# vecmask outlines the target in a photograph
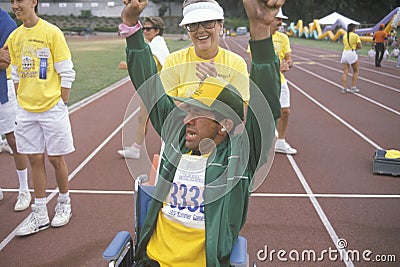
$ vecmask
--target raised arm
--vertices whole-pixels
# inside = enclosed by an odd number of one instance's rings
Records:
[[[279,60],[275,53],[272,41],[270,25],[274,20],[276,14],[285,1],[283,0],[272,0],[268,1],[254,0],[243,0],[244,5],[250,22],[250,35],[251,33],[250,47],[252,58],[250,77],[257,87],[251,85],[250,94],[249,111],[247,115],[245,126],[249,137],[250,152],[249,165],[249,170],[254,173],[260,165],[267,160],[267,156],[273,144],[275,129],[275,121],[280,117],[280,104],[279,100],[281,83],[280,80],[280,69]],[[268,106],[271,110],[272,116],[264,116],[269,113]],[[265,98],[268,104],[264,104],[261,98]]]
[[[133,0],[131,1],[123,0],[124,4],[126,5],[121,14],[123,24],[120,25],[121,34],[126,37],[126,58],[129,75],[137,91],[146,107],[153,125],[157,132],[161,135],[161,132],[165,118],[167,117],[171,110],[175,108],[175,104],[166,94],[159,77],[157,68],[149,45],[145,42],[139,20],[140,15],[147,5],[147,0]]]

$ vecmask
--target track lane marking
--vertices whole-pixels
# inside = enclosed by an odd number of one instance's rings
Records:
[[[378,102],[374,100],[362,95],[359,93],[354,93],[354,95],[356,95],[361,98],[382,108],[395,114],[400,116],[400,111],[398,111],[392,108]],[[299,66],[296,66],[296,68],[298,68],[303,71],[328,83],[336,87],[341,88],[343,87],[337,83],[336,83],[321,76],[310,71]]]
[[[322,198],[335,198],[340,199],[342,198],[347,199],[351,198],[358,199],[400,199],[400,194],[350,194],[328,193],[315,193],[311,194],[303,193],[251,193],[252,197],[280,198],[307,198],[311,197]],[[134,190],[98,190],[76,189],[70,189],[69,192],[73,194],[88,194],[109,195],[107,194],[116,195],[134,195]],[[2,192],[17,192],[20,190],[16,188],[7,188],[9,189],[2,188]],[[47,189],[46,193],[58,192],[57,190],[53,189]],[[33,188],[28,191],[33,192]]]
[[[91,159],[93,159],[95,155],[97,155],[100,151],[125,125],[127,123],[139,112],[140,108],[139,107],[133,111],[131,115],[118,126],[99,146],[93,150],[91,154],[86,158],[81,163],[68,177],[68,181],[70,181],[89,163]],[[17,230],[25,221],[29,219],[30,214],[0,243],[0,251],[2,251],[7,244],[14,238]],[[48,203],[55,197],[58,192],[58,186],[56,189],[52,190],[51,194],[47,197],[47,203]],[[89,101],[90,102],[85,102],[81,107],[91,102]],[[106,95],[104,94],[100,94],[101,96]]]
[[[360,70],[364,70],[370,72],[374,72],[374,73],[389,77],[391,78],[400,79],[400,76],[393,75],[388,73],[375,71],[371,69],[363,67],[359,67]],[[368,79],[361,76],[359,76],[359,79],[362,80],[381,86],[387,86]],[[336,69],[338,68],[333,68],[320,63],[316,63],[323,67],[328,68],[337,72],[342,72],[339,70]],[[326,58],[326,61],[329,61],[334,63],[341,64],[340,61],[336,61],[331,59],[332,58]],[[307,58],[302,57],[296,54],[294,56],[292,52],[292,56],[294,57],[298,57],[304,60],[307,60]],[[300,53],[309,54],[308,52],[300,51]],[[399,90],[395,88],[394,90],[398,92],[400,91],[400,90]],[[394,88],[389,86],[388,85],[389,89],[393,89]],[[315,55],[311,54],[310,55],[314,56]]]

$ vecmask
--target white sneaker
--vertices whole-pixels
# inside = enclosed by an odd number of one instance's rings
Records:
[[[3,198],[3,193],[0,187],[0,200],[4,199]]]
[[[55,209],[56,214],[55,215],[51,223],[52,228],[53,227],[60,227],[65,225],[69,223],[71,216],[72,218],[72,213],[70,201],[70,198],[64,198],[58,197],[58,202]]]
[[[18,194],[17,201],[14,207],[14,211],[22,211],[26,209],[30,206],[31,198],[31,196],[29,192],[22,192]]]
[[[140,158],[140,148],[129,146],[131,147],[126,147],[122,150],[118,150],[118,152],[122,157],[136,159]]]
[[[284,140],[277,140],[275,146],[275,152],[280,153],[288,154],[293,155],[297,153],[297,150],[293,148]]]
[[[3,139],[2,147],[2,151],[5,152],[10,153],[8,154],[13,155],[13,151],[9,145],[6,139],[4,141]]]
[[[39,232],[39,231],[47,229],[49,226],[49,219],[47,211],[47,207],[38,207],[34,204],[31,205],[32,211],[30,215],[16,231],[16,235],[19,236],[24,236]]]
[[[356,93],[360,92],[360,89],[356,88],[358,87],[353,87],[350,89],[350,93]]]

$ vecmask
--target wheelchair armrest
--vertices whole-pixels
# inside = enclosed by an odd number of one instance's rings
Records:
[[[230,260],[231,264],[231,266],[237,267],[248,266],[247,246],[247,241],[245,237],[241,236],[239,236],[231,252]]]
[[[121,231],[116,234],[116,235],[112,241],[103,253],[103,258],[109,261],[116,261],[124,252],[126,253],[129,249],[130,248],[126,249],[126,248],[129,242],[131,247],[132,243],[132,239],[130,233],[126,231]]]

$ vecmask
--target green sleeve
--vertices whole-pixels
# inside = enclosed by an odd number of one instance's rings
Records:
[[[250,100],[245,125],[248,136],[250,153],[249,156],[249,175],[252,177],[257,170],[257,168],[267,160],[268,153],[272,147],[275,134],[275,127],[276,121],[280,116],[280,101],[279,103],[281,85],[280,76],[280,65],[279,60],[275,53],[271,37],[263,40],[255,41],[250,40],[250,46],[252,57],[252,61],[250,71],[250,78],[253,83],[250,87]],[[261,98],[265,98],[268,105],[267,107]],[[269,113],[273,114],[270,116],[265,116]]]
[[[126,49],[126,57],[129,75],[136,89],[147,109],[151,121],[156,131],[161,135],[161,130],[163,126],[163,122],[170,112],[175,106],[174,102],[166,95],[161,81],[158,72],[153,55],[149,46],[144,40],[142,29],[137,32],[126,39],[127,46]]]

